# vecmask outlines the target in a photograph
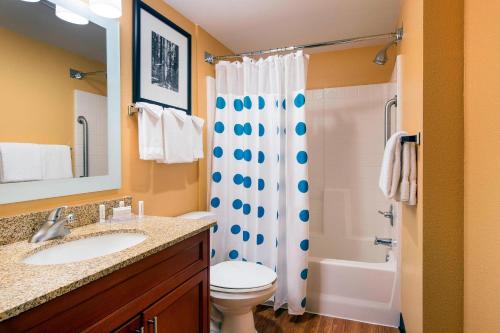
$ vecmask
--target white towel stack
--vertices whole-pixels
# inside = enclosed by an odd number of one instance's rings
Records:
[[[73,178],[72,168],[70,147],[62,145],[44,145],[29,143],[0,143],[0,183],[21,182],[30,181],[69,178]]]
[[[204,119],[195,116],[191,116],[191,118],[193,125],[192,141],[193,151],[193,158],[196,160],[201,159],[204,157],[203,146],[203,131]]]
[[[146,103],[136,103],[136,107],[141,108],[139,123],[139,144],[140,158],[144,160],[155,160],[159,163],[165,163],[169,164],[180,163],[188,163],[193,162],[203,157],[203,130],[204,120],[195,116],[189,116],[185,112],[172,108],[164,108]]]
[[[139,151],[140,159],[145,160],[153,160],[162,159],[164,155],[163,140],[163,127],[161,119],[163,111],[161,106],[140,102],[135,105],[143,111],[138,113],[138,131]]]
[[[42,180],[42,159],[40,145],[28,143],[0,143],[0,183],[18,182],[38,180]]]
[[[65,145],[40,145],[41,154],[42,158],[42,179],[46,180],[51,179],[58,179],[71,178],[73,177],[71,155],[71,151],[69,146]]]
[[[382,163],[379,181],[379,187],[386,198],[407,203],[409,205],[416,205],[416,200],[417,182],[416,149],[414,143],[405,142],[402,146],[400,142],[402,136],[409,135],[405,132],[397,132],[387,141]]]

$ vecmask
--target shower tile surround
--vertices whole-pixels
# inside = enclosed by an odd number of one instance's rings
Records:
[[[383,153],[383,122],[385,101],[394,96],[397,83],[383,83],[366,85],[310,90],[306,91],[309,153],[310,202],[311,210],[310,230],[312,238],[311,245],[312,256],[320,257],[377,262],[384,259],[385,248],[371,246],[375,235],[382,237],[391,237],[391,228],[385,219],[376,210],[387,210],[390,202],[385,199],[378,189],[378,176]],[[398,128],[395,113],[393,117],[392,129]]]
[[[75,177],[79,177],[83,175],[83,132],[82,125],[77,122],[78,116],[83,116],[87,119],[89,128],[89,148],[89,176],[107,175],[108,171],[108,144],[107,139],[108,135],[107,110],[107,97],[78,90],[74,90],[74,139],[75,144],[74,149],[74,171]]]
[[[41,226],[45,221],[52,209],[40,211],[6,217],[0,217],[0,246],[13,243],[20,241],[29,239]],[[124,201],[126,206],[132,205],[132,197],[127,196],[116,199],[96,202],[72,206],[68,206],[64,214],[74,213],[76,219],[67,227],[74,228],[98,222],[99,220],[99,213],[98,208],[100,204],[106,205],[106,216],[111,216],[113,207],[118,207],[120,201]]]

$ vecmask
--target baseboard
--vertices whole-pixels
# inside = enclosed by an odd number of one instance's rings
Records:
[[[405,327],[402,313],[400,313],[400,323],[398,328],[399,328],[400,333],[406,333],[406,331]]]

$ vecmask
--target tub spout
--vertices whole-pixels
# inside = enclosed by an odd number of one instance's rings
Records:
[[[374,244],[375,245],[383,245],[391,248],[396,246],[398,241],[391,238],[383,238],[375,237]]]

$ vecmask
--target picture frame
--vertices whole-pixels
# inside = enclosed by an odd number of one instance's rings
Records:
[[[134,0],[133,27],[133,102],[144,102],[181,110],[191,115],[192,111],[191,92],[191,35],[187,32],[152,8],[140,0]]]

